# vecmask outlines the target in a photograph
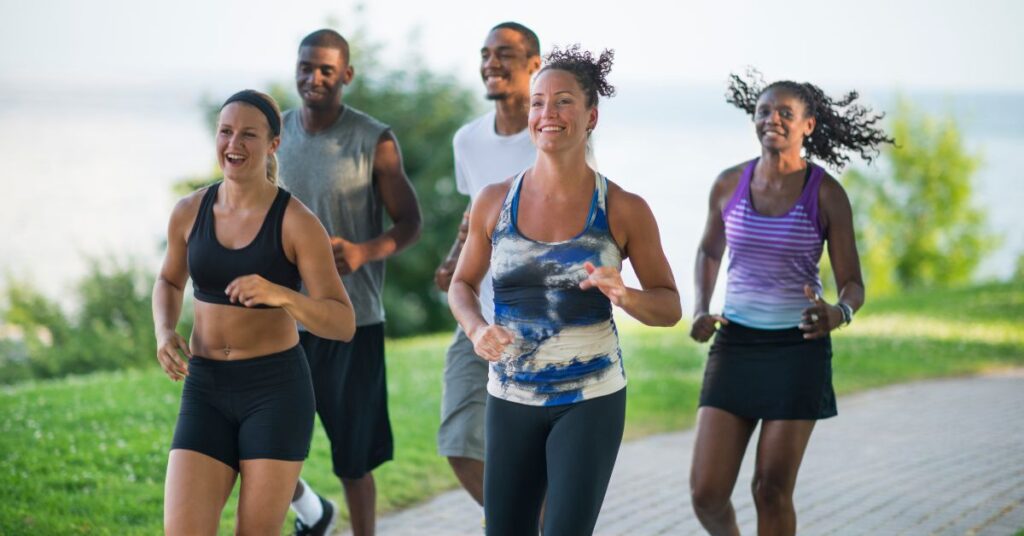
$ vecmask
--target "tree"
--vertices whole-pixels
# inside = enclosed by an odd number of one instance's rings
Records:
[[[998,243],[997,237],[987,230],[984,213],[975,207],[973,198],[974,176],[981,159],[967,152],[953,118],[935,119],[917,112],[906,101],[900,101],[893,119],[891,132],[897,145],[883,152],[888,174],[871,174],[855,169],[846,174],[845,183],[853,205],[857,235],[868,286],[873,294],[887,294],[902,288],[933,286],[946,287],[968,282],[985,254],[991,251]]]

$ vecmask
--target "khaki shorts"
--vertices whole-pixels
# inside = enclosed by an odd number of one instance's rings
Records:
[[[483,461],[485,452],[484,445],[484,423],[487,393],[489,363],[475,354],[472,343],[461,329],[457,328],[452,342],[447,351],[444,370],[444,378],[441,408],[441,422],[437,438],[439,455],[450,457],[465,457]]]

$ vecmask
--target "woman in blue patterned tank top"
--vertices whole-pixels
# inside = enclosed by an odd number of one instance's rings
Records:
[[[624,421],[626,376],[611,308],[614,304],[648,325],[673,326],[681,316],[679,295],[660,243],[656,222],[647,204],[588,167],[585,158],[586,142],[598,119],[597,95],[610,96],[614,89],[604,80],[611,66],[612,52],[606,51],[597,59],[577,46],[551,53],[532,86],[528,127],[539,154],[533,166],[511,178],[482,190],[471,210],[469,234],[449,290],[450,307],[479,355],[491,361],[486,414],[486,454],[484,496],[487,535],[537,534],[541,504],[545,504],[543,531],[546,535],[590,534],[596,522],[621,440]],[[477,290],[489,266],[493,274],[495,322],[490,326],[481,313]],[[629,258],[643,289],[626,288],[619,273],[622,260]]]
[[[695,315],[690,335],[700,343],[708,340],[719,325],[705,370],[690,479],[692,502],[699,520],[711,534],[739,534],[730,498],[745,450],[758,421],[761,425],[752,487],[760,534],[795,534],[796,519],[792,496],[800,463],[816,420],[837,415],[832,385],[830,331],[848,322],[865,301],[849,200],[838,181],[804,157],[815,157],[839,169],[850,159],[843,153],[852,151],[871,161],[878,144],[893,141],[874,125],[881,118],[854,104],[855,92],[835,102],[811,83],[777,82],[761,88],[757,77],[749,81],[733,75],[728,101],[751,114],[762,149],[760,157],[724,171],[713,184],[706,228],[697,254]],[[821,297],[818,264],[826,242],[839,294],[838,304],[827,304]],[[710,315],[709,307],[722,256],[727,246],[729,254],[724,314]]]

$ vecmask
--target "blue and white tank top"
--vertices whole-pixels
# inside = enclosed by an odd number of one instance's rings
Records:
[[[607,215],[607,179],[595,171],[595,188],[586,225],[580,234],[568,240],[552,243],[536,241],[520,234],[517,224],[518,201],[525,171],[515,178],[504,202],[492,236],[491,264],[495,307],[495,323],[512,331],[516,336],[500,361],[491,363],[487,390],[491,395],[504,400],[535,406],[550,406],[574,403],[613,393],[625,387],[626,381],[610,300],[596,288],[581,290],[578,284],[588,276],[583,263],[621,268],[621,253],[610,232]]]

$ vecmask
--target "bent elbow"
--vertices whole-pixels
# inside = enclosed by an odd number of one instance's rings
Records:
[[[354,337],[357,328],[356,325],[354,311],[350,308],[338,316],[339,319],[333,327],[331,336],[326,337],[343,342],[350,342]]]
[[[329,334],[319,335],[321,337],[342,342],[351,342],[354,336],[356,329],[353,322],[334,327]]]
[[[668,317],[662,327],[672,327],[676,326],[681,319],[682,316],[681,311],[675,311],[672,315]]]
[[[340,326],[338,340],[345,342],[350,342],[354,337],[357,328],[356,325],[354,312],[350,312],[344,316]]]
[[[698,263],[703,262],[715,262],[720,263],[724,254],[724,248],[717,245],[708,245],[703,243],[698,246],[696,258]]]
[[[672,315],[671,320],[671,327],[676,325],[682,318],[682,306],[681,299],[677,299],[675,302],[675,308]]]
[[[409,245],[416,243],[422,236],[422,219],[418,212],[415,214],[407,217],[400,223],[406,228],[407,240]]]
[[[672,305],[665,310],[658,320],[657,327],[673,327],[682,319],[682,311],[681,302],[677,293],[676,299],[672,301]]]
[[[681,317],[681,311],[673,311],[662,318],[658,319],[659,320],[651,325],[658,327],[674,327],[680,321]]]

